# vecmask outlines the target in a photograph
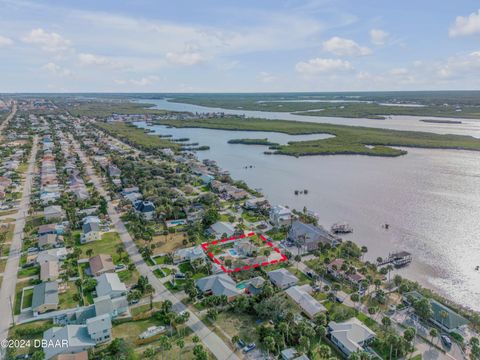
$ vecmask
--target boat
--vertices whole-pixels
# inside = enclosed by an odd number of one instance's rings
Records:
[[[346,223],[336,223],[332,225],[331,230],[332,232],[336,234],[341,233],[345,234],[347,233],[351,233],[353,232],[353,228],[348,224]]]
[[[146,339],[162,333],[166,331],[166,328],[163,326],[152,326],[148,328],[146,328],[148,329],[140,334],[139,333],[139,338],[142,339]]]

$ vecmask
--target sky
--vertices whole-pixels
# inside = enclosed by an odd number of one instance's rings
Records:
[[[451,1],[319,0],[168,0],[110,0],[54,1],[0,0],[0,92],[273,92],[296,91],[439,90],[480,89],[480,5],[478,1],[462,0]]]

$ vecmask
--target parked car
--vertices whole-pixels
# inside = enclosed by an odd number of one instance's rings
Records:
[[[250,352],[251,351],[256,348],[256,344],[255,343],[251,343],[249,344],[243,348],[243,352],[246,353]]]
[[[444,347],[451,348],[452,344],[451,339],[446,335],[441,335],[441,339],[442,343],[446,346]]]
[[[239,339],[238,343],[237,341],[238,347],[243,349],[246,345],[244,341],[241,339]]]
[[[343,303],[344,299],[340,298],[342,297],[336,296],[336,301],[339,303]]]

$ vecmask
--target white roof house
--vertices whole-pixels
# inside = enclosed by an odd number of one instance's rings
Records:
[[[293,218],[293,215],[290,209],[280,205],[276,205],[271,208],[270,213],[270,221],[272,225],[279,227],[286,225],[290,225]]]
[[[113,298],[125,295],[127,293],[127,289],[124,283],[120,281],[119,277],[118,277],[117,273],[105,273],[96,278],[97,282],[96,291],[98,297],[109,295]]]
[[[311,296],[307,290],[311,286],[307,285],[302,286],[294,286],[289,288],[285,291],[290,298],[299,306],[301,307],[303,311],[309,318],[313,319],[318,313],[323,312],[327,310],[324,306]]]
[[[43,339],[50,343],[57,344],[55,343],[67,345],[65,346],[47,346],[43,348],[45,355],[45,359],[48,360],[61,353],[78,353],[90,349],[96,345],[95,341],[89,336],[86,325],[68,325],[64,327],[53,327],[44,332]]]
[[[285,289],[289,287],[297,284],[299,280],[298,278],[287,270],[283,268],[279,268],[281,269],[274,270],[267,273],[268,276],[271,282],[276,286],[281,289]]]
[[[218,238],[223,236],[225,233],[227,237],[228,237],[232,236],[235,232],[235,228],[234,227],[231,223],[227,222],[219,222],[221,221],[217,222],[212,225],[211,226],[209,230],[213,234]]]
[[[358,351],[362,351],[364,346],[375,337],[375,333],[371,330],[359,320],[357,318],[353,318],[342,323],[338,323],[331,321],[328,325],[328,330],[331,336],[332,341],[342,352],[348,356],[352,353]]]
[[[230,299],[236,296],[241,294],[241,291],[236,287],[236,283],[231,277],[224,273],[201,278],[196,281],[196,285],[199,290],[205,293],[210,293],[217,296],[225,295]]]

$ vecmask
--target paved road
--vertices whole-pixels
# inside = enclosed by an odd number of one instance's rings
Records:
[[[16,102],[15,102],[12,108],[12,110],[10,114],[8,116],[0,125],[0,134],[2,133],[4,129],[12,118],[13,118],[16,113],[17,109],[17,105]]]
[[[28,215],[28,211],[30,204],[30,197],[33,179],[36,155],[38,147],[38,137],[34,136],[33,145],[30,158],[22,196],[17,214],[12,216],[15,220],[14,232],[9,255],[4,273],[2,285],[0,292],[0,309],[1,313],[0,320],[0,341],[7,338],[8,334],[8,330],[12,322],[12,314],[11,307],[14,303],[15,291],[17,280],[17,273],[19,264],[24,233],[25,220]]]
[[[143,259],[136,245],[127,230],[122,220],[121,220],[101,182],[94,172],[90,162],[80,148],[76,141],[73,144],[80,158],[85,165],[86,172],[99,193],[108,200],[108,214],[126,248],[127,253],[141,275],[146,276],[149,280],[150,284],[154,287],[156,298],[163,300],[170,300],[173,305],[173,309],[177,312],[189,311],[190,315],[189,320],[186,324],[192,329],[214,355],[218,360],[239,360],[239,358],[225,343],[220,337],[213,332],[192,312],[173,294],[167,289],[155,275]]]

